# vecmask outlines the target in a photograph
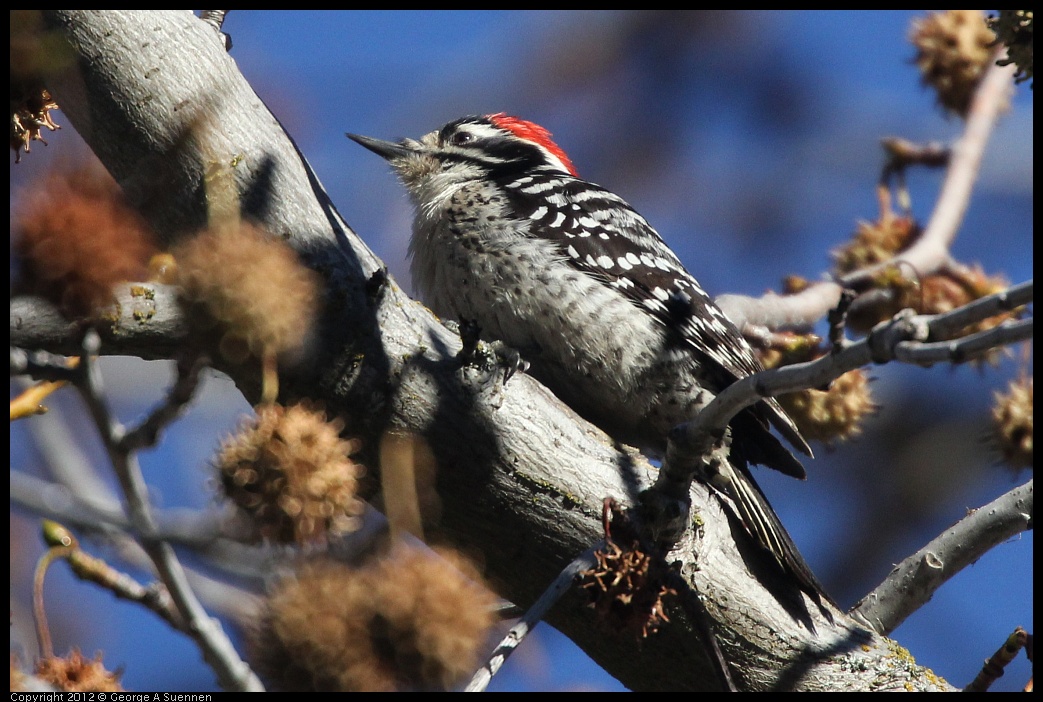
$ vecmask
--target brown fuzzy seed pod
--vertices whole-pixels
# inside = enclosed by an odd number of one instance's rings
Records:
[[[78,318],[96,315],[113,302],[113,287],[119,283],[144,279],[148,259],[155,250],[151,231],[141,217],[128,206],[117,184],[99,163],[52,175],[22,196],[17,206],[13,225],[14,253],[20,264],[18,290],[44,296],[57,305],[68,318]]]
[[[324,542],[331,536],[336,536],[356,529],[365,504],[356,496],[357,481],[364,469],[349,458],[359,450],[359,441],[341,439],[342,422],[327,420],[322,412],[303,405],[284,406],[272,405],[259,407],[257,417],[224,443],[215,460],[225,494],[252,518],[262,537],[279,542]]]
[[[77,649],[73,649],[67,657],[53,657],[42,659],[37,663],[35,674],[64,692],[120,692],[124,690],[119,682],[119,674],[111,673],[103,667],[101,653],[96,654],[94,659],[88,659]]]
[[[921,71],[923,82],[935,89],[940,104],[949,112],[966,118],[975,89],[990,61],[996,36],[987,26],[985,14],[978,10],[949,10],[930,14],[913,22],[910,38],[917,50],[916,62]]]
[[[203,232],[179,245],[173,252],[182,296],[189,306],[190,321],[198,336],[215,331],[221,336],[217,344],[228,360],[241,361],[251,355],[257,358],[269,353],[291,362],[301,356],[312,335],[313,320],[318,316],[319,284],[316,274],[301,264],[295,253],[285,244],[249,223],[237,222]]]
[[[444,690],[459,682],[475,668],[493,620],[492,607],[495,597],[483,586],[475,570],[452,552],[435,553],[398,543],[386,553],[358,567],[331,561],[314,562],[300,568],[295,576],[278,584],[268,597],[264,615],[251,640],[251,661],[275,688],[285,690],[361,691]]]
[[[1006,393],[996,393],[992,414],[996,441],[1005,462],[1014,468],[1032,467],[1033,449],[1033,377],[1024,377],[1011,382]]]

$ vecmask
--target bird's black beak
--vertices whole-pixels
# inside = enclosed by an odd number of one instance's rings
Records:
[[[347,133],[346,136],[357,143],[385,159],[390,161],[396,159],[402,158],[411,154],[413,150],[401,144],[397,143],[359,135]]]

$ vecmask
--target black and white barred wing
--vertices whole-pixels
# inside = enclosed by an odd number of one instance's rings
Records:
[[[676,330],[680,343],[687,343],[700,357],[708,360],[721,377],[721,387],[759,371],[762,367],[748,343],[644,218],[618,196],[600,187],[551,169],[538,170],[501,182],[519,215],[529,217],[540,237],[557,242],[569,262],[578,269],[607,282],[669,329]],[[795,447],[806,453],[811,452],[789,417],[773,398],[765,398],[767,417]]]

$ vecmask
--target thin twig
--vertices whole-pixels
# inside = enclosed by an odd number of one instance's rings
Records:
[[[947,312],[934,315],[929,322],[931,337],[939,339],[950,339],[958,332],[966,327],[994,316],[1009,312],[1032,303],[1034,283],[1030,280],[1012,286],[1006,290],[980,298]]]
[[[52,641],[46,617],[43,596],[43,588],[45,576],[49,567],[55,560],[66,556],[73,551],[73,547],[69,546],[50,548],[38,561],[34,572],[33,585],[33,614],[36,628],[41,659],[53,658],[54,654]]]
[[[854,271],[833,282],[813,283],[799,293],[782,296],[771,294],[757,298],[729,294],[718,296],[715,301],[744,334],[748,327],[767,327],[773,329],[806,326],[814,323],[836,306],[841,290],[845,288],[862,289],[882,271],[896,266],[907,265],[923,276],[945,266],[950,260],[949,249],[963,220],[978,173],[985,148],[997,121],[1005,106],[1014,68],[989,65],[973,99],[963,133],[948,151],[948,166],[943,184],[929,222],[913,246],[894,257],[877,265]],[[932,166],[941,162],[941,154],[933,154]],[[860,307],[866,302],[860,299],[855,306]],[[885,291],[877,294],[894,294]]]
[[[923,275],[934,270],[949,257],[949,249],[963,220],[980,167],[985,148],[999,117],[1006,105],[1015,68],[1011,66],[999,66],[990,61],[972,100],[963,133],[950,150],[949,166],[929,222],[914,245],[891,260],[852,272],[838,281],[844,286],[857,288],[875,278],[882,270],[905,263]]]
[[[915,349],[926,347],[932,359],[940,350],[929,343],[934,329],[949,329],[957,319],[961,327],[994,316],[999,310],[1016,308],[1031,301],[1033,285],[1030,281],[948,312],[931,315],[916,315],[909,309],[878,325],[863,339],[847,343],[832,353],[812,361],[762,371],[734,383],[724,390],[695,417],[672,432],[666,458],[656,484],[658,489],[672,488],[667,494],[682,494],[691,481],[702,456],[707,455],[737,413],[766,397],[811,388],[822,387],[845,373],[869,364],[882,364],[904,358],[917,358]],[[943,348],[948,355],[955,353],[957,358],[1031,337],[1033,320],[1029,319],[999,326],[987,332],[970,335],[962,348],[959,340],[944,342]]]
[[[185,570],[194,590],[209,607],[235,619],[245,621],[255,608],[251,599],[270,575],[273,562],[281,557],[266,547],[241,544],[222,536],[223,516],[212,512],[187,509],[154,510],[158,526],[156,538],[193,549],[209,572],[223,572],[234,578],[243,585],[233,585],[189,569]],[[118,503],[103,505],[94,500],[88,501],[73,493],[65,486],[15,471],[10,474],[11,504],[44,518],[61,522],[84,533],[100,537],[109,543],[120,560],[136,568],[147,570],[152,566],[151,560],[139,543],[128,535],[132,530],[129,520]],[[293,558],[294,554],[287,552],[285,558]]]
[[[486,662],[476,673],[464,689],[465,692],[480,692],[485,691],[491,679],[499,670],[507,658],[520,644],[537,623],[542,620],[550,609],[571,587],[577,575],[584,570],[589,570],[596,565],[595,552],[606,544],[602,541],[585,551],[568,564],[495,648]]]
[[[76,501],[95,507],[100,511],[123,514],[124,509],[111,481],[111,468],[106,469],[104,476],[96,460],[84,447],[80,435],[82,431],[70,425],[67,412],[60,411],[46,413],[25,424],[24,428],[33,437],[33,443],[39,452],[48,477],[58,484],[48,492],[56,505],[63,504],[66,495],[73,496]],[[12,384],[26,385],[29,381],[23,377],[12,378]],[[11,484],[14,492],[16,476],[25,477],[20,473],[12,473]],[[39,496],[29,493],[34,500]],[[62,492],[55,491],[59,485]],[[69,521],[59,517],[59,521]]]
[[[917,342],[900,342],[895,349],[895,361],[920,365],[930,365],[942,362],[961,363],[978,356],[992,349],[1031,339],[1033,335],[1033,318],[999,324],[991,329],[984,330],[956,340],[929,343]]]
[[[200,510],[189,508],[152,509],[157,525],[155,538],[192,549],[210,570],[224,572],[240,580],[260,584],[267,578],[272,558],[279,556],[268,547],[249,545],[235,540],[238,527],[235,516],[228,511]],[[122,505],[117,499],[92,492],[90,488],[46,480],[14,470],[10,476],[10,498],[12,506],[21,508],[33,514],[61,522],[84,533],[94,534],[113,542],[119,550],[126,551],[121,545],[131,539],[126,535],[134,531]],[[127,561],[141,567],[149,567],[136,554],[128,554]],[[66,473],[75,468],[66,466],[60,469]]]
[[[143,547],[152,559],[161,580],[168,589],[178,611],[187,624],[187,630],[200,647],[206,661],[215,670],[223,689],[244,691],[262,691],[263,684],[240,657],[217,621],[209,616],[190,587],[184,571],[171,545],[156,537],[157,526],[150,505],[147,485],[144,480],[135,454],[121,449],[126,430],[110,413],[105,403],[101,379],[93,358],[101,342],[96,332],[90,329],[84,337],[84,353],[81,365],[82,375],[76,382],[98,429],[123,491],[131,523]]]
[[[206,366],[206,358],[195,354],[188,357],[179,353],[176,364],[177,379],[174,385],[166,395],[163,402],[136,428],[127,432],[120,443],[120,450],[128,453],[139,449],[154,446],[163,428],[174,420],[195,395],[200,379],[202,371]]]
[[[981,670],[974,680],[962,691],[966,692],[987,692],[993,682],[1003,675],[1006,667],[1030,641],[1032,637],[1019,625],[1003,644],[990,658],[985,661]]]
[[[50,395],[65,386],[73,376],[72,370],[79,364],[79,357],[65,358],[38,351],[28,351],[11,347],[11,374],[23,374],[29,372],[30,365],[46,367],[48,374],[55,373],[60,377],[41,381],[24,389],[10,404],[10,421],[27,417],[46,413],[48,408],[41,403]]]
[[[733,384],[716,397],[690,424],[701,423],[703,430],[722,431],[736,413],[765,397],[809,388],[820,387],[849,371],[871,363],[882,364],[896,359],[896,351],[900,344],[907,343],[902,348],[906,350],[910,348],[907,342],[928,342],[935,328],[950,328],[954,318],[963,326],[994,316],[1000,308],[1017,307],[1032,299],[1032,282],[1028,281],[1004,291],[980,299],[955,310],[934,315],[914,315],[910,310],[878,325],[863,339],[846,344],[840,351],[809,362],[762,371]]]
[[[44,380],[56,382],[69,382],[78,377],[75,364],[70,364],[68,357],[40,350],[29,350],[11,346],[10,351],[10,375],[27,375],[37,380]]]
[[[48,554],[62,558],[67,561],[74,575],[83,580],[94,583],[108,590],[118,598],[141,604],[155,613],[176,629],[186,631],[185,624],[174,607],[166,589],[160,582],[148,586],[142,585],[129,575],[114,568],[105,561],[84,551],[72,531],[54,520],[44,520],[43,529],[45,541],[52,547]]]
[[[67,381],[42,381],[32,385],[24,390],[17,396],[10,401],[10,420],[12,421],[46,413],[48,409],[43,403],[46,398],[66,385]]]

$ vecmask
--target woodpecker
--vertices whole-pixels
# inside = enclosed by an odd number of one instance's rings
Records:
[[[409,251],[414,288],[438,316],[478,325],[484,338],[502,342],[519,353],[535,377],[572,408],[613,437],[658,457],[664,453],[670,429],[690,419],[731,383],[763,369],[751,346],[646,220],[618,195],[580,178],[570,159],[542,126],[503,113],[459,118],[420,138],[393,142],[352,134],[346,136],[385,159],[404,184],[416,211]],[[816,602],[825,594],[748,470],[748,463],[763,464],[799,479],[807,477],[802,465],[770,432],[770,424],[795,447],[810,457],[811,451],[792,420],[774,398],[767,398],[732,419],[728,464],[704,480],[730,501],[733,512],[749,533]]]

